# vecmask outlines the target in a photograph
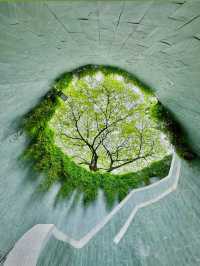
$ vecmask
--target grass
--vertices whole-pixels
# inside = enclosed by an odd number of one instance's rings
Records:
[[[83,194],[83,201],[85,206],[96,199],[99,189],[103,190],[108,205],[112,206],[115,200],[121,201],[128,193],[131,189],[139,187],[143,185],[148,185],[151,177],[156,176],[160,178],[165,177],[168,173],[171,162],[171,156],[167,156],[161,160],[153,163],[140,171],[121,175],[117,174],[97,172],[91,172],[73,162],[59,147],[55,145],[53,130],[49,127],[48,123],[59,106],[61,101],[59,96],[73,76],[74,73],[82,77],[100,70],[105,74],[113,73],[118,74],[123,76],[125,80],[130,81],[142,89],[144,92],[152,94],[152,90],[143,84],[131,74],[124,71],[118,68],[107,66],[95,66],[89,65],[63,75],[56,82],[52,89],[47,93],[39,104],[24,117],[23,123],[23,127],[25,131],[30,138],[29,144],[23,154],[22,159],[34,161],[34,168],[36,172],[44,174],[44,178],[40,186],[41,190],[46,191],[56,182],[60,182],[62,185],[57,198],[62,198],[69,197],[72,193],[75,190]],[[190,148],[184,133],[181,127],[174,119],[170,113],[158,102],[151,110],[152,117],[157,121],[160,129],[168,135],[178,154],[185,159],[193,159],[195,155]]]

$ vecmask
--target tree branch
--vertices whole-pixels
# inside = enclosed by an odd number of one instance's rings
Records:
[[[110,172],[121,167],[134,162],[138,160],[147,158],[149,155],[144,155],[146,156],[140,156],[124,162],[124,163],[118,165],[108,169],[107,171]]]
[[[69,104],[72,114],[74,121],[74,122],[76,129],[77,132],[80,137],[81,140],[85,142],[88,147],[92,150],[92,145],[88,142],[89,141],[85,139],[81,133],[78,125],[78,121],[80,120],[82,114],[79,113],[78,119],[76,116],[74,112],[73,107],[71,104]]]
[[[74,140],[81,140],[82,142],[82,139],[78,137],[74,137],[66,134],[67,133],[61,133],[61,135]]]

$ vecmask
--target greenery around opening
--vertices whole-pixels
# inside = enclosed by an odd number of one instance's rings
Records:
[[[49,123],[55,134],[55,143],[78,164],[91,171],[99,171],[110,172],[119,174],[141,170],[152,162],[161,159],[171,152],[170,145],[165,138],[161,131],[157,129],[156,122],[150,118],[149,110],[157,101],[156,97],[144,94],[140,89],[129,82],[125,82],[122,76],[114,74],[104,74],[100,71],[96,71],[93,75],[88,75],[78,79],[76,74],[63,91],[68,97],[61,95],[62,99],[58,108]]]
[[[44,177],[40,187],[43,190],[48,190],[55,182],[61,182],[61,187],[57,197],[63,198],[68,197],[76,190],[79,194],[83,194],[83,201],[86,205],[93,201],[97,196],[99,189],[103,190],[107,203],[111,206],[117,200],[122,200],[128,194],[130,190],[150,183],[150,178],[155,176],[161,178],[165,177],[168,173],[171,161],[171,156],[166,156],[161,160],[152,163],[148,166],[139,171],[122,174],[113,174],[109,172],[94,171],[90,171],[74,162],[55,142],[55,133],[50,126],[49,123],[58,108],[61,106],[63,93],[67,85],[72,79],[74,74],[82,77],[94,73],[99,70],[106,74],[111,73],[119,74],[126,80],[139,87],[143,92],[151,95],[152,91],[147,86],[143,84],[130,74],[120,69],[112,67],[96,66],[89,65],[65,74],[57,80],[52,89],[45,95],[40,103],[24,117],[23,123],[23,127],[25,131],[30,138],[29,144],[23,154],[23,158],[33,162],[34,170],[40,173],[42,172]],[[158,128],[168,135],[178,154],[185,159],[192,159],[194,155],[187,143],[187,140],[180,126],[174,120],[170,113],[158,101],[150,110],[152,116],[158,124]]]

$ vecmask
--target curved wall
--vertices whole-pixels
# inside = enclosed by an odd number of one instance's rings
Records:
[[[25,137],[17,128],[21,116],[31,109],[49,89],[52,82],[59,74],[85,64],[106,64],[118,66],[136,75],[154,89],[161,102],[169,108],[186,129],[191,143],[198,154],[200,154],[200,113],[199,109],[200,97],[200,71],[200,1],[196,0],[188,1],[162,0],[148,1],[81,1],[6,2],[0,2],[0,162],[0,240],[0,254],[5,254],[24,233],[37,223],[55,223],[67,232],[70,230],[79,237],[99,220],[106,215],[107,211],[101,200],[85,214],[81,206],[73,214],[73,201],[54,207],[54,201],[57,188],[55,187],[44,196],[35,196],[35,189],[38,181],[28,167],[19,164],[18,158],[27,143]],[[42,254],[38,265],[74,265],[118,265],[144,265],[199,265],[200,257],[198,252],[200,232],[200,216],[199,179],[200,171],[199,160],[191,164],[183,163],[178,190],[159,202],[139,211],[126,236],[118,246],[114,246],[112,241],[117,225],[123,221],[123,217],[119,217],[81,251],[75,251],[64,244],[50,241]]]

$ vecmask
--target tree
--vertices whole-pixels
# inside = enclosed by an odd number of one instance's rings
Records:
[[[129,170],[130,166],[134,169],[143,167],[149,162],[155,159],[159,159],[166,155],[166,147],[161,140],[161,133],[157,129],[155,124],[148,113],[149,107],[157,100],[144,94],[138,89],[131,84],[124,81],[122,77],[110,74],[106,76],[99,72],[98,75],[93,75],[80,78],[74,77],[72,81],[66,88],[65,92],[68,97],[67,101],[61,103],[61,107],[56,112],[51,122],[51,126],[54,128],[57,144],[74,159],[77,163],[87,166],[92,171],[102,170],[109,172],[119,169]]]

